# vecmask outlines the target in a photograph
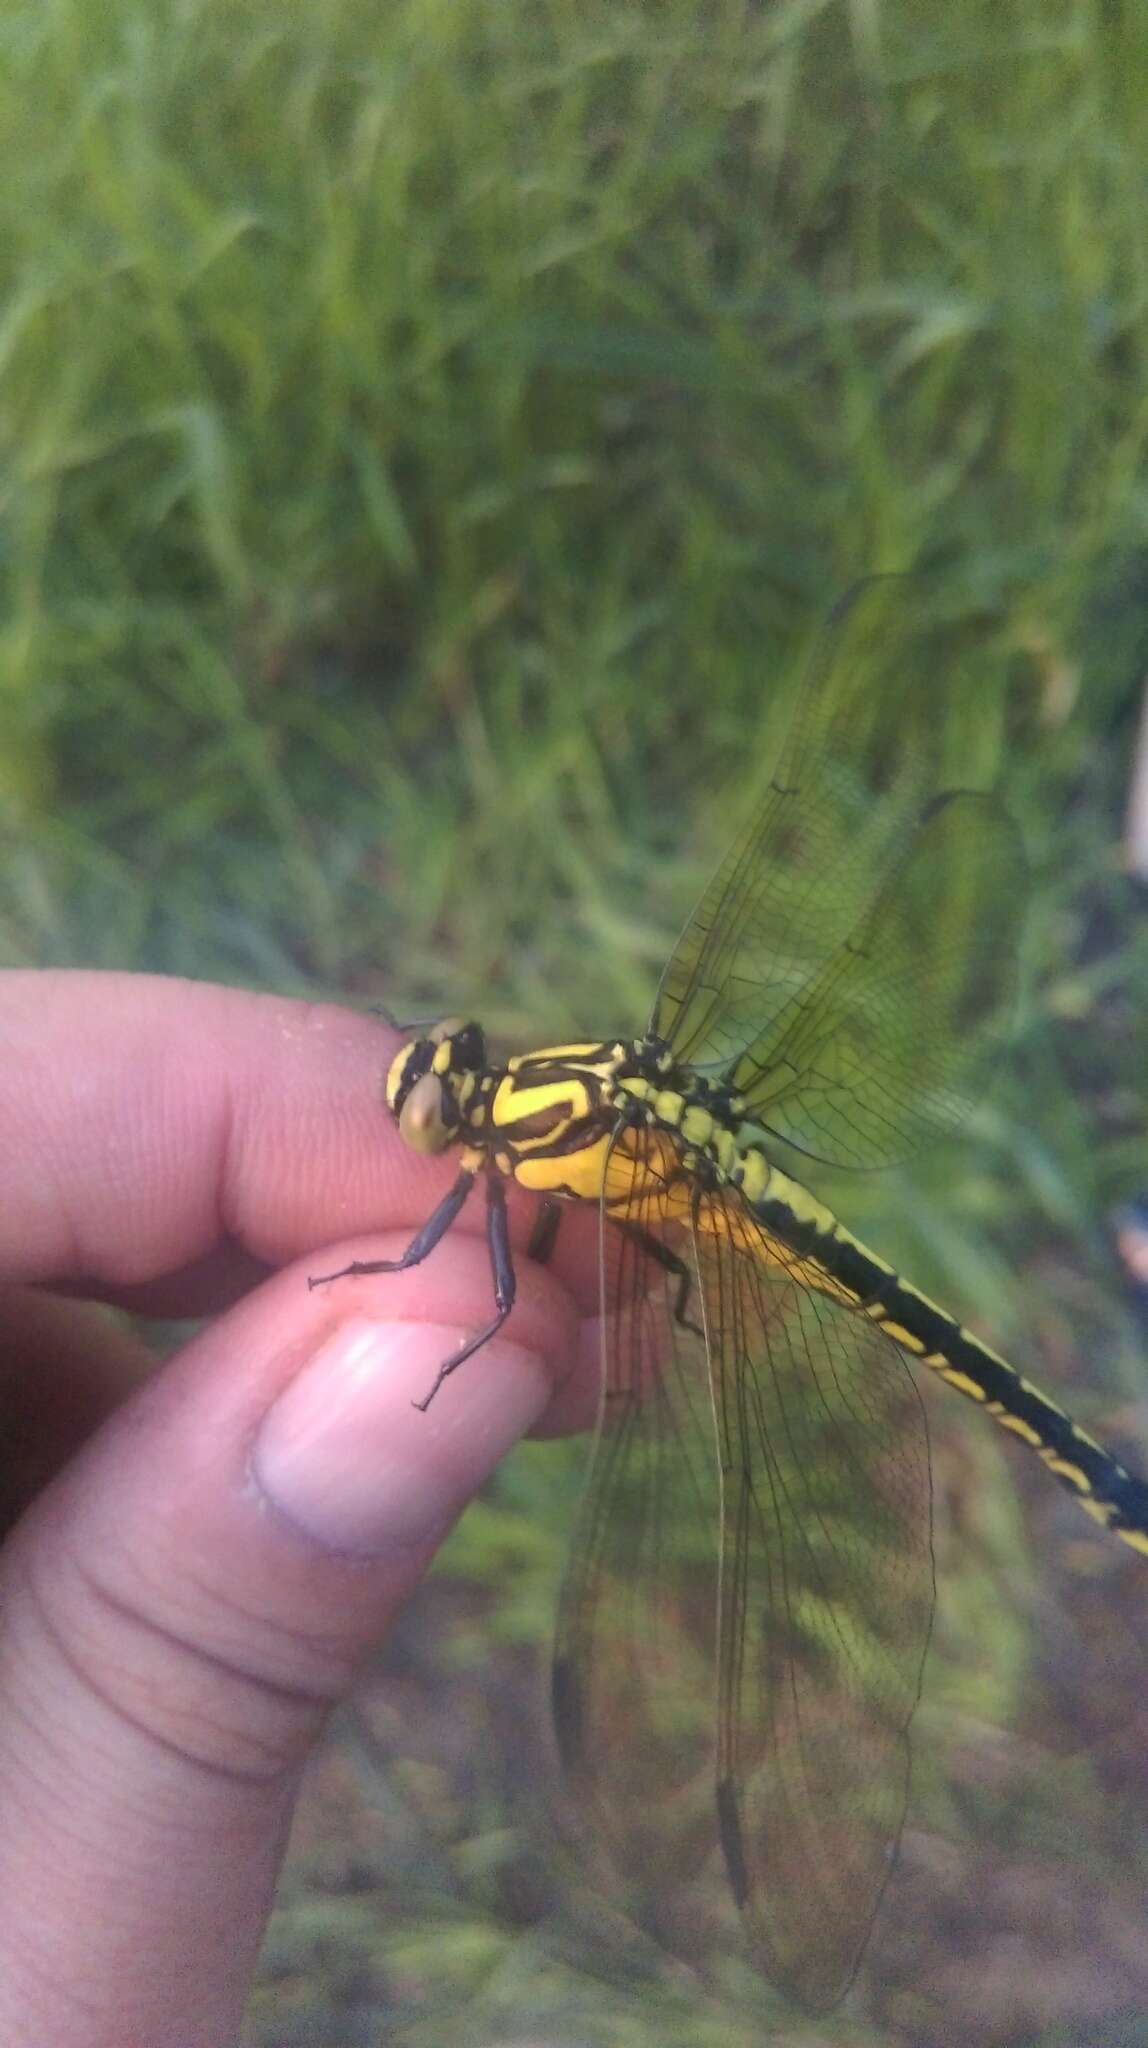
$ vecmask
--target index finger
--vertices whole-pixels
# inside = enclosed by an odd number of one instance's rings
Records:
[[[229,1240],[257,1261],[275,1266],[314,1247],[364,1230],[387,1228],[429,1208],[442,1188],[442,1164],[417,1158],[401,1144],[382,1108],[380,1084],[395,1041],[378,1023],[347,1010],[161,977],[81,972],[0,973],[0,1157],[4,1162],[4,1195],[0,1217],[0,1274],[13,1281],[80,1280],[113,1290],[138,1285],[188,1265]]]

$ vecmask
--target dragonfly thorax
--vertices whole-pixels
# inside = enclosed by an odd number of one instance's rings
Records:
[[[598,1199],[609,1145],[619,1116],[619,1078],[634,1055],[631,1042],[596,1040],[553,1046],[512,1057],[498,1075],[489,1106],[489,1126],[473,1133],[473,1142],[484,1147],[499,1170],[537,1192],[575,1199]]]
[[[627,1183],[625,1129],[654,1125],[669,1136],[669,1147],[658,1150],[658,1178],[674,1173],[675,1160],[704,1179],[711,1169],[719,1175],[729,1174],[737,1154],[736,1135],[743,1108],[727,1087],[679,1066],[663,1042],[651,1035],[635,1040],[582,1042],[544,1049],[510,1059],[489,1101],[489,1127],[472,1140],[485,1147],[499,1169],[536,1192],[583,1200],[611,1199],[615,1181]]]
[[[447,1019],[402,1046],[392,1062],[386,1082],[386,1100],[405,1142],[418,1152],[438,1154],[458,1145],[474,1171],[482,1163],[536,1192],[572,1199],[597,1200],[604,1188],[608,1157],[620,1125],[654,1126],[671,1136],[674,1157],[696,1174],[740,1179],[743,1154],[736,1137],[745,1110],[726,1082],[680,1066],[659,1038],[578,1041],[515,1055],[503,1065],[489,1065],[484,1031],[473,1021]]]

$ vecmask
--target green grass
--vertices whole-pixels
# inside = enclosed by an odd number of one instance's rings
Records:
[[[658,970],[725,828],[712,794],[744,775],[825,605],[863,572],[929,566],[956,633],[987,618],[1013,653],[1007,723],[970,695],[972,743],[1004,771],[1033,862],[1029,979],[1013,1061],[965,1154],[853,1192],[849,1217],[1056,1387],[1077,1376],[1076,1408],[1145,1437],[1141,1351],[1106,1258],[1106,1212],[1143,1181],[1148,942],[1116,857],[1147,639],[1148,15],[1139,0],[789,0],[789,4],[526,0],[190,0],[6,1],[0,12],[0,762],[0,959],[146,967],[426,1010],[483,1004],[493,1029],[519,1037],[640,1026]],[[947,1734],[959,1712],[1043,1731],[1018,1610],[1065,1525],[997,1443],[934,1409],[942,1508],[942,1619],[919,1776],[922,1821],[1006,1854],[998,1808],[969,1823]],[[573,1961],[547,2001],[506,1989],[524,1938],[490,1880],[417,1923],[378,1996],[404,2041],[441,2041],[451,1998],[487,1996],[491,2024],[623,2040],[702,2040],[701,2019],[634,1991],[585,1991]],[[450,1570],[469,1590],[460,1658],[511,1657],[543,1630],[556,1537],[531,1531],[549,1487],[528,1457],[457,1539]],[[786,2040],[952,2038],[953,2008],[897,1979],[896,1956],[870,1992],[872,2033],[795,2027]],[[1076,1835],[1113,1886],[1122,1873],[1103,1756]],[[329,2039],[321,2001],[266,1994],[259,2041]],[[445,1838],[473,1842],[486,1824],[451,1810]]]

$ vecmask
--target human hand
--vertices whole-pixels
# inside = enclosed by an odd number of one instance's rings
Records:
[[[0,2048],[50,2041],[57,2048],[210,2048],[235,2040],[306,1753],[467,1500],[524,1430],[584,1424],[593,1376],[594,1334],[558,1278],[520,1261],[519,1297],[510,1328],[445,1385],[426,1415],[414,1409],[442,1359],[490,1314],[490,1280],[480,1201],[425,1268],[308,1292],[305,1275],[357,1257],[396,1256],[442,1192],[451,1167],[409,1154],[379,1104],[391,1044],[379,1025],[354,1014],[179,981],[99,974],[0,974],[0,1412],[13,1524],[0,1556]],[[213,1318],[157,1375],[141,1341],[97,1303]],[[556,1272],[593,1272],[566,1232]]]

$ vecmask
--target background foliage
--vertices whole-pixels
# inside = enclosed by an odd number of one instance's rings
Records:
[[[862,572],[931,566],[955,625],[991,618],[1011,657],[1006,701],[970,701],[970,745],[1007,782],[1032,861],[1029,972],[1013,1060],[964,1149],[849,1190],[848,1217],[1144,1464],[1143,1341],[1109,1253],[1108,1216],[1144,1179],[1146,933],[1117,855],[1147,644],[1148,12],[1131,0],[467,0],[4,1],[0,9],[0,834],[0,957],[10,962],[136,966],[429,1011],[483,1003],[491,1028],[525,1043],[571,1027],[633,1028],[725,826],[711,794],[744,775],[824,607]],[[252,2042],[631,2041],[783,2041],[1051,2043],[1146,2038],[1143,1575],[974,1419],[933,1402],[941,1600],[905,1854],[850,2015],[814,2028],[773,2011],[747,1982],[702,1994],[606,1928],[540,1845],[544,1755],[534,1680],[574,1478],[527,1450],[475,1513],[314,1787],[252,2020]]]

